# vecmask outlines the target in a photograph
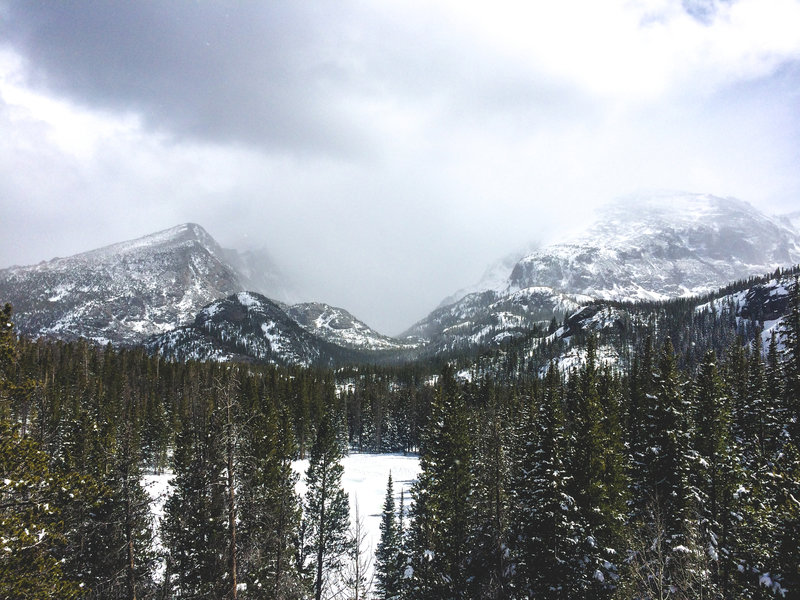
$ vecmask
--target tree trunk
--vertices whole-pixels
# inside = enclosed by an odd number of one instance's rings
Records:
[[[326,524],[325,519],[326,515],[325,512],[327,487],[326,484],[327,473],[324,469],[322,475],[321,498],[321,505],[318,530],[319,532],[319,538],[317,548],[317,569],[315,585],[315,600],[321,600],[322,586],[323,561],[325,552],[325,528]]]
[[[238,593],[237,568],[236,527],[236,517],[234,469],[234,450],[233,427],[231,416],[231,398],[227,397],[227,459],[227,476],[229,508],[229,533],[230,555],[230,570],[232,590],[231,591],[231,597],[236,600]]]

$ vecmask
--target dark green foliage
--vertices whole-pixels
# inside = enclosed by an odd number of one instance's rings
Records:
[[[77,597],[80,589],[77,581],[66,574],[61,558],[68,552],[74,522],[69,519],[70,514],[80,502],[91,506],[99,491],[90,481],[73,474],[50,470],[48,456],[31,440],[22,438],[17,428],[12,428],[6,420],[0,420],[0,541],[0,599],[64,599]]]
[[[380,527],[380,540],[375,554],[376,562],[375,566],[376,588],[378,598],[382,600],[396,600],[400,597],[404,567],[402,560],[402,543],[400,525],[395,505],[393,482],[390,474],[388,480]]]
[[[566,469],[565,460],[567,447],[565,435],[560,375],[552,365],[545,378],[542,396],[537,402],[538,409],[535,415],[529,403],[523,406],[515,432],[511,482],[510,535],[511,557],[514,562],[514,584],[516,593],[521,596],[561,598],[571,598],[575,572],[580,568],[578,560],[578,526],[574,500],[567,491],[571,478]]]
[[[297,478],[290,465],[295,451],[288,413],[284,410],[279,412],[268,399],[264,399],[249,420],[245,430],[239,470],[241,474],[240,508],[239,513],[242,517],[239,535],[242,580],[247,585],[248,597],[281,600],[301,597],[303,591],[296,566],[297,541],[296,536],[300,520],[300,503],[294,489]]]
[[[332,419],[327,413],[322,419],[311,452],[309,465],[306,475],[307,492],[304,507],[304,519],[306,527],[307,553],[309,560],[309,570],[313,578],[313,592],[316,600],[326,597],[340,585],[339,578],[349,546],[349,500],[341,485],[343,470],[341,463],[343,454]]]
[[[470,585],[472,596],[490,599],[507,598],[510,592],[512,567],[509,557],[509,463],[510,429],[505,409],[493,386],[486,384],[479,392],[483,417],[477,421],[473,454],[482,460],[472,460],[472,502],[471,511],[473,523],[469,541],[470,551],[467,567],[473,575]]]
[[[595,340],[589,337],[586,363],[576,376],[577,384],[568,397],[568,404],[574,408],[571,418],[571,459],[569,465],[572,476],[570,491],[575,503],[579,542],[577,550],[583,565],[573,574],[577,593],[591,593],[600,598],[613,588],[618,569],[616,558],[620,540],[620,527],[624,518],[627,483],[622,452],[622,433],[619,421],[618,399],[609,374],[600,372],[597,366]]]
[[[226,570],[226,520],[222,476],[223,464],[219,446],[219,433],[211,426],[207,406],[198,403],[193,407],[192,420],[188,419],[177,436],[173,462],[173,492],[166,502],[162,536],[167,549],[170,572],[174,575],[169,585],[179,594],[199,598],[222,598],[225,590],[223,576]]]
[[[456,384],[451,370],[447,369],[442,374],[423,439],[420,457],[421,474],[412,491],[414,501],[410,534],[411,564],[413,575],[409,584],[411,597],[438,598],[459,598],[467,595],[469,573],[467,567],[469,552],[468,544],[472,523],[470,495],[472,488],[470,424],[463,395]]]
[[[0,314],[1,535],[13,551],[0,555],[0,588],[6,597],[162,598],[173,597],[305,598],[326,592],[347,578],[339,571],[354,546],[347,533],[347,503],[341,488],[341,457],[345,445],[366,451],[420,451],[422,469],[404,534],[389,490],[377,563],[380,597],[421,598],[753,598],[796,597],[800,591],[800,455],[798,451],[800,324],[797,291],[779,298],[784,324],[762,357],[761,324],[733,303],[717,301],[697,310],[696,299],[644,305],[596,304],[565,319],[572,349],[587,360],[568,374],[544,367],[568,342],[517,338],[483,352],[454,353],[437,385],[429,385],[438,361],[395,367],[360,366],[331,371],[286,367],[167,362],[134,349],[99,348],[88,344],[17,340],[10,326],[10,308]],[[171,454],[175,485],[161,534],[167,558],[168,585],[154,581],[149,501],[140,484],[144,472],[164,469]],[[311,455],[308,495],[302,522],[291,461]],[[591,315],[615,321],[614,329],[588,333],[580,320]],[[600,350],[620,356],[611,369],[600,363]],[[455,371],[468,366],[473,384],[454,376]]]

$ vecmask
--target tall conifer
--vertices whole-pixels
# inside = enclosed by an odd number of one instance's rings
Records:
[[[304,519],[306,523],[311,571],[313,575],[313,591],[315,600],[332,597],[341,583],[342,570],[346,553],[349,547],[349,502],[341,484],[343,469],[341,462],[343,454],[331,416],[325,412],[320,422],[315,440],[311,450],[309,466],[306,475],[307,492],[305,502]]]

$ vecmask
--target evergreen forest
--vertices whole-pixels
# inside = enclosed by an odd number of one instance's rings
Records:
[[[326,369],[235,363],[167,361],[142,349],[21,338],[14,332],[12,307],[0,310],[0,598],[5,599],[380,599],[745,599],[800,598],[800,296],[796,279],[782,328],[764,342],[758,317],[743,321],[726,313],[700,314],[677,301],[639,310],[659,315],[615,331],[613,343],[624,349],[624,360],[609,364],[598,357],[598,348],[609,341],[589,331],[572,340],[586,352],[582,362],[563,368],[549,355],[523,352],[526,341],[458,356],[425,359],[400,365],[352,365]],[[409,497],[397,503],[392,479],[379,483],[387,488],[372,581],[342,484],[342,457],[352,451],[418,453],[421,471]],[[145,483],[147,474],[172,474],[159,527]],[[307,459],[305,495],[298,496],[295,460]],[[460,376],[463,364],[480,365],[474,377]]]

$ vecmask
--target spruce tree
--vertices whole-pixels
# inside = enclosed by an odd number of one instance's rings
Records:
[[[375,573],[377,597],[381,600],[396,600],[400,597],[403,571],[401,551],[402,543],[400,526],[395,508],[394,491],[392,477],[390,472],[388,479],[380,526],[380,539],[375,553],[376,565]]]
[[[716,359],[713,352],[709,352],[702,363],[695,385],[695,425],[693,446],[696,453],[695,470],[693,485],[697,491],[697,512],[711,571],[709,586],[715,597],[722,595],[727,598],[732,570],[734,535],[732,530],[735,526],[731,519],[736,479],[735,457],[731,433],[731,406],[723,391],[723,385],[716,368]]]
[[[467,577],[468,537],[471,526],[470,497],[471,489],[471,452],[469,420],[463,398],[454,379],[451,367],[447,367],[442,374],[423,438],[420,459],[420,475],[412,490],[413,504],[410,536],[411,562],[409,592],[411,596],[437,599],[465,597],[468,587]]]
[[[313,592],[315,600],[332,597],[341,585],[342,571],[350,542],[348,538],[349,524],[349,505],[348,498],[341,485],[343,470],[341,463],[343,453],[330,413],[325,413],[320,422],[315,440],[311,449],[309,466],[306,475],[307,490],[304,508],[304,520],[307,528],[308,552],[310,559],[310,569],[313,575]]]
[[[577,558],[578,533],[574,499],[567,493],[570,479],[565,466],[566,443],[563,418],[560,375],[551,363],[545,378],[543,394],[536,407],[525,406],[516,429],[513,456],[511,486],[511,513],[514,517],[511,526],[511,556],[514,563],[514,582],[516,594],[521,597],[570,598],[572,594],[574,580],[581,567]]]
[[[788,431],[794,446],[800,448],[800,281],[796,277],[790,292],[790,304],[789,313],[784,319],[781,333],[784,344],[784,370],[785,374],[784,401],[785,421],[788,425]]]
[[[627,427],[631,461],[631,505],[630,514],[631,520],[642,519],[647,512],[648,503],[655,493],[655,483],[650,465],[653,458],[652,451],[656,443],[655,368],[655,364],[652,336],[647,336],[642,350],[635,355],[634,367],[630,376],[630,396]]]
[[[206,404],[197,400],[191,414],[186,416],[177,437],[173,460],[173,491],[165,505],[165,516],[162,525],[162,536],[168,555],[169,570],[175,576],[166,584],[179,596],[213,599],[223,597],[226,591],[224,575],[228,567],[226,559],[226,521],[224,495],[223,462],[219,446],[219,432],[211,425]]]
[[[509,482],[509,434],[505,408],[501,406],[494,388],[486,384],[480,393],[483,398],[483,407],[478,420],[472,468],[471,512],[473,516],[473,524],[469,540],[470,554],[468,562],[471,596],[489,599],[507,597],[509,592],[511,568],[508,560]]]
[[[610,383],[597,367],[595,337],[590,335],[587,346],[587,361],[578,375],[578,385],[575,389],[572,444],[570,461],[571,483],[571,495],[575,499],[582,547],[577,550],[583,563],[582,573],[574,580],[578,587],[599,597],[612,591],[617,574],[616,554],[620,541],[620,528],[625,512],[626,481],[623,467],[622,432],[619,423],[619,408]]]
[[[643,383],[635,384],[641,391],[637,397],[641,403],[638,410],[642,423],[638,429],[643,438],[639,441],[633,440],[633,487],[632,508],[626,537],[628,554],[621,592],[634,597],[666,597],[670,594],[692,598],[703,579],[697,577],[704,559],[693,518],[696,494],[692,486],[693,452],[690,445],[691,437],[690,399],[686,396],[671,341],[668,337],[661,350],[657,365],[644,369],[644,363],[652,364],[647,351],[642,356],[638,376]],[[637,430],[635,422],[630,429]]]
[[[241,570],[243,582],[247,585],[247,597],[282,600],[302,597],[303,587],[295,562],[301,513],[295,487],[298,477],[292,469],[291,462],[295,451],[290,414],[285,408],[279,412],[270,400],[264,400],[258,411],[249,418],[245,429],[240,464],[240,507],[241,523],[238,539],[241,550]]]
[[[65,564],[75,531],[82,525],[74,520],[76,505],[92,506],[99,490],[93,481],[79,475],[50,468],[49,458],[33,440],[22,438],[17,429],[0,417],[0,543],[0,599],[34,600],[47,599],[58,600],[78,597],[80,589],[78,580],[65,571]]]

